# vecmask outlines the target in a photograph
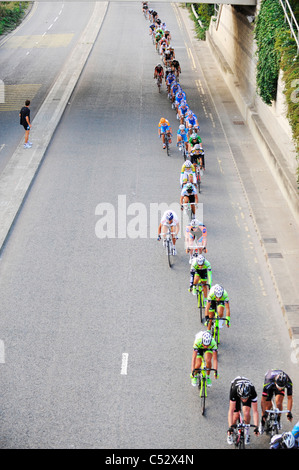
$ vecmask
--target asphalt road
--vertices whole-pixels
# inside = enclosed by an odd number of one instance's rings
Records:
[[[31,121],[33,119],[65,62],[76,44],[93,11],[93,3],[85,2],[81,5],[77,2],[58,2],[34,2],[23,22],[15,31],[2,38],[0,45],[1,74],[0,78],[4,84],[5,90],[5,102],[0,104],[0,172],[4,167],[23,136],[23,128],[19,125],[19,111],[29,96],[31,100]]]
[[[2,307],[1,336],[5,349],[5,363],[1,364],[0,431],[0,447],[6,448],[200,449],[227,448],[226,437],[229,385],[236,375],[245,375],[253,381],[260,397],[264,374],[268,368],[283,367],[298,386],[295,365],[291,362],[289,339],[249,214],[242,186],[230,156],[229,148],[207,89],[199,71],[195,72],[185,33],[170,5],[158,4],[160,16],[170,28],[177,57],[182,67],[181,82],[191,107],[198,114],[207,157],[207,168],[202,187],[203,220],[208,230],[208,258],[212,265],[214,282],[223,283],[231,299],[231,328],[223,329],[219,357],[219,378],[209,390],[207,417],[200,416],[198,391],[191,387],[189,377],[194,336],[200,328],[195,299],[188,293],[189,265],[180,238],[174,268],[170,270],[161,246],[155,239],[159,219],[155,214],[155,204],[174,205],[179,201],[179,174],[183,159],[173,144],[171,157],[167,157],[158,138],[157,126],[161,116],[167,117],[176,131],[178,124],[164,89],[159,96],[152,76],[154,67],[159,60],[148,34],[148,24],[142,15],[139,2],[110,3],[98,38],[24,205],[19,215],[1,258],[0,270]],[[267,448],[268,437],[252,438],[251,448]],[[109,237],[101,238],[104,230],[108,230]],[[108,225],[101,224],[105,215]]]

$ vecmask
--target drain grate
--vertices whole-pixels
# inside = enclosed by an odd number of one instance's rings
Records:
[[[296,305],[285,305],[285,310],[288,312],[295,312],[299,313],[299,305],[295,304]]]
[[[299,335],[299,327],[292,327],[291,329],[293,334],[298,335]]]
[[[279,259],[283,258],[283,255],[280,253],[267,253],[268,258],[279,258]]]
[[[234,120],[233,123],[235,125],[244,125],[244,121],[240,120]]]
[[[277,239],[275,238],[265,238],[263,239],[264,243],[277,243]]]

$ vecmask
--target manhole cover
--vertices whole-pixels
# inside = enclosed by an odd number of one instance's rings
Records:
[[[285,310],[288,312],[298,312],[299,314],[299,305],[295,305],[297,304],[293,305],[285,305]]]
[[[267,253],[269,259],[270,258],[283,258],[282,254],[280,253]]]
[[[266,243],[277,243],[277,239],[275,238],[265,238],[262,240]]]

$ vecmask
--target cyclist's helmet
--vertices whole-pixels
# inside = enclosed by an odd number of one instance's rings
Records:
[[[201,148],[199,144],[195,144],[197,145],[194,145],[194,150],[200,150]]]
[[[184,107],[187,105],[186,101],[184,100],[181,101],[181,106]]]
[[[197,134],[196,133],[192,133],[191,137],[192,139],[193,140],[197,139]]]
[[[191,229],[197,228],[200,224],[200,222],[196,219],[192,219],[191,224],[190,222]]]
[[[185,163],[185,168],[191,168],[192,164],[190,160],[186,160]]]
[[[158,62],[157,67],[162,67],[161,63],[159,63]]]
[[[275,378],[275,382],[278,387],[280,388],[284,388],[286,384],[287,380],[287,377],[285,373],[284,372],[280,372]]]
[[[168,222],[172,222],[173,218],[173,212],[169,211],[166,213],[166,219]]]
[[[201,266],[203,266],[205,261],[205,257],[203,255],[199,255],[197,259],[197,264]]]
[[[160,121],[163,125],[166,121],[166,119],[162,117]]]
[[[206,331],[202,334],[202,344],[206,346],[209,346],[210,345],[212,340],[212,336],[210,332]]]
[[[249,397],[250,393],[250,386],[248,382],[241,382],[237,387],[237,393],[239,397],[245,399]]]
[[[284,432],[282,435],[282,440],[281,442],[283,447],[290,449],[294,447],[295,443],[295,439],[292,433],[293,432]]]
[[[214,292],[216,297],[218,298],[222,297],[222,296],[224,292],[224,288],[218,284],[217,283],[214,287]]]
[[[185,127],[182,123],[179,127],[180,130],[184,130],[185,128]]]

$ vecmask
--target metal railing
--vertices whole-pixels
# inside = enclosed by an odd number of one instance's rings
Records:
[[[299,52],[299,27],[295,17],[288,0],[279,0],[283,10],[284,11],[285,19],[288,23],[290,28],[291,33],[295,40],[297,45],[297,55]]]

